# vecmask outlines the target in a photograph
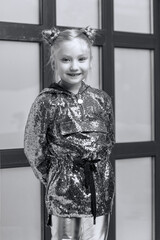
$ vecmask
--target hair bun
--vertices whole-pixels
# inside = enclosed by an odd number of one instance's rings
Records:
[[[96,30],[94,29],[89,26],[85,27],[87,28],[83,28],[81,29],[83,33],[87,36],[91,43],[92,44],[93,44],[95,40]]]
[[[47,41],[46,42],[50,45],[54,44],[53,43],[59,35],[60,34],[60,30],[56,28],[51,28],[53,29],[43,30],[42,33],[43,39]]]

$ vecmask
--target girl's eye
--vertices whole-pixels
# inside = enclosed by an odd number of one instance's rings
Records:
[[[62,58],[61,61],[64,62],[68,62],[71,61],[67,58]]]
[[[82,57],[80,58],[79,59],[80,62],[83,62],[88,59],[86,57]]]

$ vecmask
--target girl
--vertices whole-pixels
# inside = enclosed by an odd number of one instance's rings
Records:
[[[104,91],[93,88],[85,84],[85,80],[91,67],[92,56],[91,49],[95,36],[95,31],[89,27],[79,30],[78,29],[66,30],[61,32],[57,29],[47,30],[43,32],[44,39],[51,45],[51,63],[60,81],[43,90],[36,99],[31,108],[25,130],[25,134],[24,151],[35,174],[38,178],[46,187],[46,205],[49,217],[48,224],[51,228],[52,236],[52,240],[70,239],[79,240],[106,240],[109,227],[109,219],[113,201],[114,191],[114,173],[109,159],[114,142],[114,129],[111,99]]]

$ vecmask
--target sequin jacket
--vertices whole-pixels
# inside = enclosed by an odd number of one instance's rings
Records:
[[[49,214],[65,217],[72,217],[99,216],[107,214],[111,211],[114,193],[114,172],[109,158],[114,142],[114,128],[112,107],[111,98],[103,91],[90,87],[83,82],[78,94],[71,93],[55,83],[50,87],[43,90],[38,96],[32,106],[29,114],[25,130],[24,149],[25,153],[34,172],[37,177],[46,187],[46,205]]]

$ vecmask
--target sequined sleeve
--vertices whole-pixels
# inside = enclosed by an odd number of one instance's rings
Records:
[[[106,120],[107,120],[106,123],[108,131],[107,132],[107,136],[108,148],[107,152],[109,156],[110,155],[113,147],[115,143],[115,131],[114,116],[112,102],[111,98],[109,97],[107,101],[106,99],[106,115],[107,113]]]
[[[47,184],[48,171],[49,167],[49,163],[47,159],[47,141],[46,137],[48,125],[49,125],[50,117],[49,101],[47,101],[46,96],[41,95],[36,98],[36,99],[31,108],[26,125],[25,129],[24,144],[24,151],[27,158],[32,168],[34,173],[39,180],[45,185]]]

